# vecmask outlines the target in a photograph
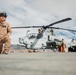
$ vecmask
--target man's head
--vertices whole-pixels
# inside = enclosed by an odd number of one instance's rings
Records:
[[[6,20],[7,14],[4,12],[0,12],[0,21],[2,22]]]

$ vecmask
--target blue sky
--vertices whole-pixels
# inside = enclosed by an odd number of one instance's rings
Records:
[[[9,22],[12,27],[15,26],[21,26],[36,25],[47,25],[56,21],[63,19],[67,17],[71,17],[72,19],[73,20],[63,23],[62,23],[55,25],[55,27],[59,27],[63,28],[74,29],[76,30],[76,0],[0,0],[0,11],[3,11],[7,13],[8,15],[7,20],[5,21]],[[24,29],[18,30],[20,29],[16,30],[15,29],[11,30],[13,31],[11,36],[12,42],[13,43],[18,43],[18,38],[21,37],[25,36],[26,35],[26,31],[29,29]],[[62,31],[63,30],[59,31],[59,30],[57,31],[56,29],[56,33],[59,35],[62,34],[61,35],[65,33],[71,38],[75,37],[75,34],[72,33],[67,31]],[[62,32],[64,33],[61,34],[61,33]]]

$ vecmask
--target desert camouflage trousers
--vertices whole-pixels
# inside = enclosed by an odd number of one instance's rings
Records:
[[[9,52],[11,41],[11,40],[8,36],[7,38],[0,40],[0,53],[3,51]]]

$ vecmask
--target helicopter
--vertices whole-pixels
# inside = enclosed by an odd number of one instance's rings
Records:
[[[53,49],[53,50],[58,48],[57,45],[58,47],[61,43],[61,40],[50,34],[50,28],[53,29],[57,29],[66,30],[74,32],[76,32],[76,30],[66,29],[65,28],[53,27],[53,25],[67,21],[72,20],[72,18],[69,18],[69,17],[58,21],[45,26],[44,25],[42,26],[30,26],[16,27],[11,27],[12,29],[25,28],[37,28],[38,29],[38,33],[29,33],[30,31],[29,29],[26,33],[26,36],[24,37],[20,37],[19,39],[19,43],[24,45],[26,49],[34,49],[32,50],[39,49]],[[51,40],[50,38],[51,36]],[[27,35],[27,33],[28,33],[28,34]]]

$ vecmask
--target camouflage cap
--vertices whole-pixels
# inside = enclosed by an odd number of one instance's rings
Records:
[[[0,12],[0,16],[8,17],[6,16],[8,15],[4,12]]]

